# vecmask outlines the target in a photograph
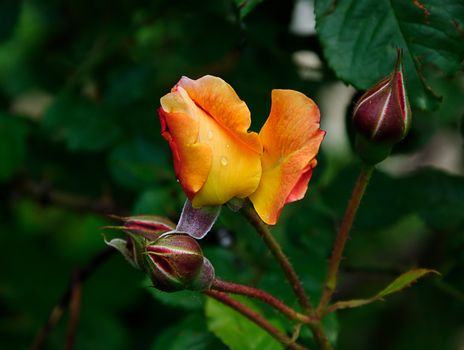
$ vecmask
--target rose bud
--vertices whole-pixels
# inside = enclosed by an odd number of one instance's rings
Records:
[[[144,257],[145,247],[147,242],[156,240],[164,233],[174,230],[175,226],[169,219],[157,216],[142,216],[120,217],[114,215],[110,217],[123,221],[123,226],[106,226],[105,228],[110,229],[123,230],[127,235],[126,239],[116,238],[106,242],[106,244],[116,249],[136,268],[143,270],[145,262]]]
[[[401,55],[401,51],[398,50],[397,59],[393,73],[376,84],[365,92],[358,101],[353,112],[353,122],[356,132],[356,147],[359,154],[365,161],[375,164],[386,158],[390,154],[391,148],[405,137],[409,130],[411,123],[411,111],[406,92]]]
[[[175,229],[176,225],[168,219],[164,217],[159,216],[143,215],[138,216],[124,217],[111,216],[124,222],[122,226],[107,226],[107,228],[110,228],[122,230],[126,233],[141,236],[152,241],[157,239],[161,234],[171,231]]]
[[[214,278],[214,270],[208,260],[204,257],[200,246],[196,240],[187,235],[181,234],[169,234],[146,246],[146,268],[149,275],[155,288],[168,292],[172,292],[186,289],[197,290],[203,290],[209,288]]]

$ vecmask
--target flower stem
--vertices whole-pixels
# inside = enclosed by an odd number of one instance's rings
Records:
[[[266,331],[273,337],[285,346],[285,348],[296,350],[308,350],[307,348],[300,345],[296,343],[275,327],[269,322],[261,315],[257,313],[245,305],[234,299],[222,292],[214,290],[209,290],[204,292],[207,295],[232,308],[243,315]]]
[[[315,312],[308,297],[305,292],[299,278],[289,260],[278,243],[272,235],[268,227],[260,218],[254,209],[254,208],[249,205],[242,208],[242,212],[248,220],[254,227],[279,263],[295,294],[301,307],[306,315],[312,317],[316,316]],[[332,348],[330,343],[322,328],[318,318],[317,317],[314,323],[307,323],[321,349],[326,350],[331,350]]]
[[[292,265],[279,244],[272,235],[268,227],[260,218],[254,209],[248,205],[241,210],[243,212],[248,220],[254,227],[274,256],[280,265],[286,276],[297,298],[300,305],[306,314],[311,315],[315,312],[314,311],[308,297],[305,292],[297,274],[294,270]]]
[[[278,299],[270,294],[262,290],[248,286],[224,281],[216,279],[213,283],[211,289],[223,292],[226,292],[234,294],[244,295],[249,297],[258,299],[268,304],[280,312],[289,319],[301,322],[307,324],[316,322],[318,321],[307,315],[302,314],[294,310]]]
[[[74,344],[76,335],[80,310],[80,306],[82,294],[82,284],[79,275],[79,271],[77,271],[74,277],[71,289],[71,293],[69,305],[69,314],[68,329],[66,339],[65,350],[71,350],[74,348]]]
[[[324,287],[324,289],[317,311],[318,316],[321,316],[324,312],[336,288],[338,273],[343,252],[353,223],[358,209],[375,166],[363,164],[362,168],[357,180],[340,226],[338,231],[329,263],[329,267]]]

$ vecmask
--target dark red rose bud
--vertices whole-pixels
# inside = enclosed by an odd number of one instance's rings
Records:
[[[143,216],[121,217],[112,215],[112,217],[123,222],[123,226],[106,226],[105,228],[110,229],[123,230],[127,235],[126,239],[115,238],[110,241],[106,241],[107,245],[111,246],[116,249],[135,267],[142,270],[145,270],[145,257],[144,255],[147,242],[156,240],[163,234],[172,230],[176,227],[169,219],[157,216]]]
[[[411,124],[411,111],[406,92],[404,81],[403,69],[400,50],[399,49],[397,59],[393,73],[370,88],[366,92],[359,100],[354,108],[353,117],[353,122],[358,136],[357,143],[357,149],[361,156],[372,163],[376,163],[387,157],[390,152],[392,146],[403,139],[408,132]],[[369,150],[370,144],[376,144],[379,146]]]
[[[164,217],[147,215],[140,215],[142,216],[121,217],[115,216],[111,216],[117,219],[123,221],[123,226],[108,226],[107,228],[117,229],[122,230],[129,234],[133,235],[137,235],[145,238],[149,240],[155,240],[162,234],[174,230],[176,225],[168,219]]]
[[[200,246],[197,241],[188,235],[180,234],[169,234],[162,237],[146,246],[147,269],[153,283],[156,288],[167,292],[171,292],[186,289],[199,290],[208,289],[214,278],[214,270],[209,262],[204,257]]]
[[[154,240],[160,236],[163,233],[174,230],[175,224],[168,219],[163,217],[157,216],[150,216],[147,215],[143,216],[136,216],[125,218],[127,219],[124,223],[125,231],[129,233],[142,236],[150,240]]]

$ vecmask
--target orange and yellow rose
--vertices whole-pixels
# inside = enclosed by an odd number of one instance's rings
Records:
[[[301,93],[291,90],[273,90],[271,111],[268,119],[259,134],[248,131],[251,123],[250,112],[246,105],[237,95],[230,85],[221,79],[213,76],[205,76],[194,81],[184,76],[168,94],[162,97],[159,112],[162,129],[162,135],[169,143],[173,157],[176,176],[194,207],[223,204],[235,197],[242,198],[249,197],[261,219],[268,224],[275,224],[284,205],[303,198],[314,167],[317,163],[315,158],[325,133],[319,127],[320,116],[318,107],[312,100]]]

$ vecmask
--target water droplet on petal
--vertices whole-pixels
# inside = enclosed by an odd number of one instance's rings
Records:
[[[224,156],[222,156],[220,162],[222,166],[227,166],[228,164],[228,159]]]
[[[213,131],[212,130],[208,130],[207,135],[207,137],[210,141],[213,137]]]

